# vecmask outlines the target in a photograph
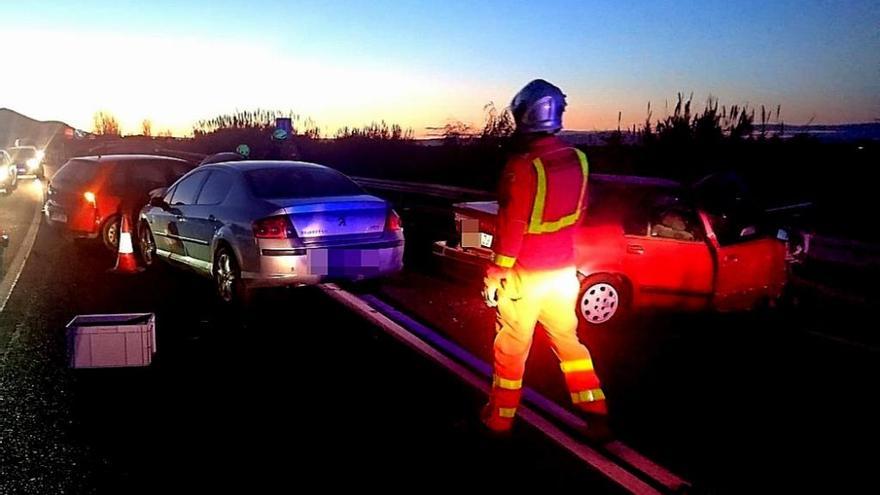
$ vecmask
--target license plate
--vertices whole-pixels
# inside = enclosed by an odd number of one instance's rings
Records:
[[[344,277],[358,275],[366,275],[378,273],[379,267],[379,255],[377,251],[373,250],[345,249],[309,249],[307,257],[310,275],[320,275]]]
[[[483,247],[487,248],[491,248],[493,240],[493,235],[485,233],[480,233],[480,245]]]
[[[68,217],[66,214],[62,213],[50,213],[50,220],[52,221],[65,223],[68,221]]]

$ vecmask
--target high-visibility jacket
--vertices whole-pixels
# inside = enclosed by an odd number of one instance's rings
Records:
[[[499,208],[495,238],[493,246],[495,264],[507,268],[517,265],[526,270],[543,270],[574,266],[574,232],[585,213],[587,201],[588,163],[583,152],[569,146],[553,135],[536,139],[530,143],[526,153],[515,155],[506,163],[499,189]]]

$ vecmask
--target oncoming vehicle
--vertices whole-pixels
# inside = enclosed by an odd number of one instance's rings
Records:
[[[117,251],[119,237],[119,216],[121,209],[129,209],[134,216],[149,199],[149,190],[167,186],[194,167],[182,159],[149,155],[105,155],[74,158],[65,163],[52,178],[48,187],[45,208],[46,218],[50,225],[58,227],[77,238],[99,238],[110,251]]]
[[[251,288],[308,285],[327,280],[361,280],[395,273],[402,268],[404,237],[398,216],[386,201],[367,194],[346,176],[330,168],[311,163],[286,161],[238,161],[203,165],[189,173],[167,190],[158,192],[141,212],[138,228],[138,239],[145,265],[153,265],[158,257],[213,278],[218,295],[229,304],[246,300]]]
[[[711,308],[722,311],[747,310],[779,299],[786,282],[786,248],[782,239],[786,236],[768,224],[762,211],[745,202],[733,200],[710,205],[694,199],[691,190],[674,181],[639,177],[591,174],[587,214],[575,237],[576,262],[581,282],[577,313],[584,324],[599,325],[612,322],[629,310],[651,307],[697,310]],[[435,254],[459,258],[487,260],[491,258],[497,202],[492,202],[459,203],[453,207],[461,236],[435,244]]]
[[[45,155],[44,150],[39,150],[33,146],[19,146],[9,148],[8,151],[19,176],[29,175],[39,178],[44,178],[44,166],[43,162]]]
[[[0,191],[4,194],[11,194],[17,185],[17,177],[18,175],[16,167],[12,165],[12,161],[9,154],[4,150],[0,150]]]

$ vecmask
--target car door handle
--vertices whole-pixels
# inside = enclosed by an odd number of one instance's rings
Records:
[[[177,221],[181,223],[186,222],[186,217],[179,215],[178,215],[175,217]]]
[[[738,256],[736,255],[729,255],[725,256],[725,261],[728,262],[738,262],[739,260]]]
[[[643,246],[635,244],[628,244],[627,247],[627,253],[632,254],[641,255],[645,253],[645,250]]]

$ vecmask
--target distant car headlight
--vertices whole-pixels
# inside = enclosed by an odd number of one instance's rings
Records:
[[[35,157],[36,158],[31,158],[26,161],[27,168],[29,171],[33,171],[37,169],[40,164],[40,160],[39,159]]]

